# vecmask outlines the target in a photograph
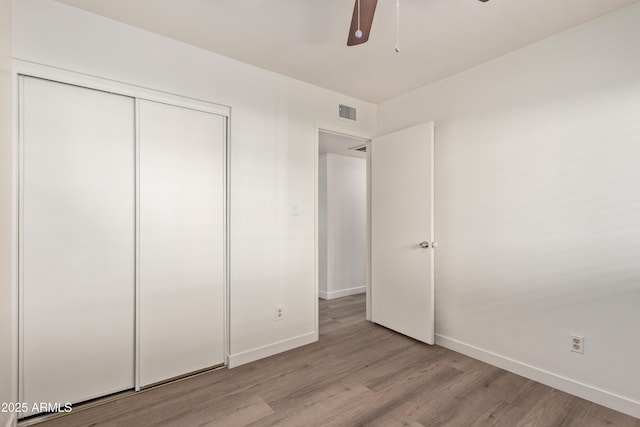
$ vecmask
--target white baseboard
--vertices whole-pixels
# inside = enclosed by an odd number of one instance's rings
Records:
[[[524,363],[491,352],[436,333],[436,344],[449,349],[533,380],[546,385],[634,417],[640,418],[640,402],[564,377]]]
[[[346,296],[358,294],[366,292],[366,286],[360,286],[358,287],[344,289],[336,291],[328,291],[319,290],[318,294],[320,298],[327,300],[344,297]]]
[[[315,331],[302,335],[267,345],[229,356],[228,368],[232,368],[261,359],[308,344],[318,341],[318,335]]]
[[[15,413],[10,413],[9,416],[5,425],[7,427],[15,427],[17,424],[17,414]]]

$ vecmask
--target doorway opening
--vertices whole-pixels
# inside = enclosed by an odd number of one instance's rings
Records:
[[[370,140],[324,130],[318,130],[318,293],[320,308],[320,335],[331,319],[331,308],[350,306],[355,312],[365,313],[368,273],[369,248],[368,241],[368,149]],[[343,299],[339,302],[334,300]]]
[[[320,305],[318,320],[327,322],[327,307],[334,297],[350,298],[364,291],[365,319],[428,344],[435,343],[434,270],[434,249],[437,244],[434,240],[434,122],[425,122],[380,136],[368,141],[342,134],[336,136],[319,128],[318,143],[320,155],[318,165],[318,230],[317,237],[319,253],[318,295],[327,299]],[[354,187],[350,179],[342,174],[347,167],[340,167],[349,157],[357,157],[356,149],[365,146],[365,157],[363,219],[361,226],[365,236],[360,240],[352,236],[358,216],[353,213],[359,209],[350,205],[359,198],[347,192]],[[358,285],[358,273],[362,274],[360,263],[364,264],[364,290]],[[335,140],[336,149],[347,149],[335,153],[328,147]],[[332,167],[333,158],[341,160],[336,167]],[[363,243],[365,247],[361,250],[354,245]],[[341,195],[332,194],[332,188]]]

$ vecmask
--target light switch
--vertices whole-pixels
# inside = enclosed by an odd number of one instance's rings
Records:
[[[299,204],[294,202],[292,205],[292,216],[300,216],[300,211]]]

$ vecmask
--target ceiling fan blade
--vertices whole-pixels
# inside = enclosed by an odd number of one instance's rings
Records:
[[[360,29],[363,35],[359,38],[355,36],[358,29],[358,0],[355,0],[354,8],[347,42],[347,46],[359,45],[368,41],[377,4],[377,0],[360,0]]]

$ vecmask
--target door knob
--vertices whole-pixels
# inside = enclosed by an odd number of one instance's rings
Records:
[[[420,247],[424,249],[428,249],[429,247],[429,242],[425,241],[424,241],[420,243]]]

